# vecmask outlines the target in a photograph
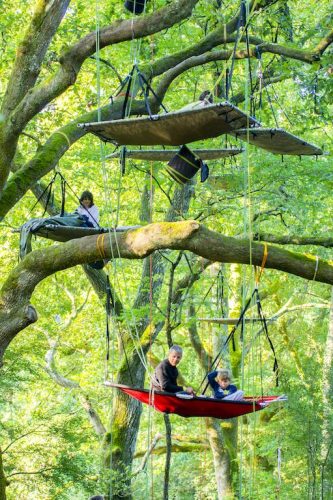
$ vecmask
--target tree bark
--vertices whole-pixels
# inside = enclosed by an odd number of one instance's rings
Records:
[[[169,486],[170,468],[171,460],[172,446],[171,431],[171,427],[170,418],[168,414],[164,414],[165,429],[166,433],[165,432],[166,438],[166,453],[165,466],[164,477],[163,496],[163,500],[168,500],[169,496]]]
[[[105,456],[106,464],[110,464],[114,475],[111,486],[114,499],[131,499],[131,474],[133,458],[142,409],[142,404],[119,391],[116,391],[114,409],[112,414],[111,431],[106,437],[110,444],[109,453]],[[143,387],[146,369],[140,356],[146,357],[147,351],[164,324],[153,325],[149,313],[146,316],[138,320],[127,336],[126,349],[127,358],[123,357],[121,366],[118,372],[117,381],[121,384],[130,385],[134,383],[138,387]],[[133,304],[134,308],[146,307],[153,300],[157,303],[165,273],[165,267],[160,254],[156,253],[152,256],[152,260],[146,259],[143,266],[141,282]],[[187,212],[190,200],[193,194],[193,186],[191,182],[184,186],[175,190],[172,205],[166,215],[166,220],[170,221]],[[153,276],[158,275],[159,279],[154,279],[148,292],[145,281],[150,278],[151,271]],[[148,213],[148,201],[146,197],[143,201],[142,213]],[[121,489],[116,488],[119,478],[121,478]],[[135,337],[141,345],[133,345]],[[137,351],[139,347],[142,355]]]
[[[331,492],[333,465],[333,379],[333,287],[332,292],[328,331],[324,352],[323,363],[323,425],[322,438],[321,461],[321,499],[329,498]]]
[[[209,441],[213,456],[214,466],[217,488],[218,500],[222,500],[229,497],[231,494],[231,475],[229,455],[225,447],[224,441],[220,424],[220,422],[215,419],[210,418],[206,419],[207,427],[207,432]]]
[[[0,500],[6,500],[6,488],[7,482],[4,474],[2,456],[2,452],[0,447]]]
[[[167,249],[189,250],[209,260],[223,262],[234,262],[257,265],[261,265],[264,252],[264,245],[252,242],[252,255],[250,255],[249,240],[239,240],[221,235],[208,229],[194,221],[168,222],[151,224],[139,229],[129,231],[118,236],[113,234],[110,238],[103,235],[86,237],[30,253],[9,275],[0,292],[0,358],[1,360],[6,348],[19,331],[37,320],[36,310],[29,304],[32,293],[39,282],[54,273],[76,265],[95,261],[101,258],[117,258],[140,259],[148,256],[156,250]],[[318,282],[333,284],[333,265],[330,261],[317,260],[313,257],[269,246],[266,267],[285,271],[310,280],[315,276]]]

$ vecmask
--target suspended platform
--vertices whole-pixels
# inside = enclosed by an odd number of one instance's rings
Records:
[[[217,324],[234,325],[238,324],[239,318],[198,318],[198,321],[203,322],[213,323]],[[242,322],[246,323],[261,322],[263,322],[261,318],[255,317],[257,318],[243,318]],[[266,322],[270,322],[274,320],[270,318],[266,318]]]
[[[133,388],[123,385],[115,384],[106,380],[105,385],[109,387],[114,387],[120,390],[129,396],[143,403],[150,405],[160,412],[170,414],[176,414],[185,417],[212,417],[220,419],[227,419],[237,417],[261,410],[271,403],[277,401],[286,401],[286,396],[265,396],[256,398],[248,397],[241,401],[220,400],[204,396],[196,397],[189,399],[183,399],[172,393],[154,391],[154,392],[144,389]]]
[[[230,132],[235,137],[266,150],[272,153],[284,155],[323,155],[323,150],[312,144],[311,144],[296,136],[282,129],[276,128],[267,128],[256,127],[252,128],[246,128]]]
[[[131,159],[151,161],[169,161],[180,151],[177,149],[153,150],[143,150],[139,149],[135,150],[125,150],[125,157]],[[239,154],[243,152],[243,149],[239,148],[224,148],[219,149],[191,149],[192,153],[203,160],[214,160],[234,156]],[[120,158],[122,154],[121,150],[107,156],[106,158]]]
[[[166,145],[177,146],[222,135],[246,127],[259,126],[258,122],[253,118],[247,115],[238,108],[228,102],[210,104],[200,108],[186,109],[150,117],[135,118],[91,123],[84,123],[77,125],[100,137],[103,141],[110,142],[120,145]]]

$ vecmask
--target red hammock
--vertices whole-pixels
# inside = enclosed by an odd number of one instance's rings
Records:
[[[284,400],[280,396],[246,397],[240,401],[220,400],[204,396],[202,397],[194,397],[190,399],[182,399],[171,393],[165,392],[151,391],[144,389],[132,388],[124,385],[116,384],[106,381],[105,385],[118,388],[126,394],[134,398],[143,403],[151,405],[157,410],[164,413],[174,413],[184,417],[212,417],[222,419],[227,419],[237,417],[263,409],[272,402],[278,400]]]

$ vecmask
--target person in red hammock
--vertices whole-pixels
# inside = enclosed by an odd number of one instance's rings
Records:
[[[208,381],[210,385],[214,392],[214,398],[218,399],[231,400],[235,401],[242,400],[244,394],[242,390],[238,390],[236,386],[231,384],[231,372],[227,369],[221,369],[212,372],[208,374]]]
[[[181,360],[183,351],[181,347],[177,345],[173,345],[169,350],[168,357],[158,364],[154,372],[152,383],[154,389],[158,391],[163,391],[173,393],[186,393],[194,396],[194,391],[192,387],[187,387],[183,388],[177,384],[178,371],[177,366]]]

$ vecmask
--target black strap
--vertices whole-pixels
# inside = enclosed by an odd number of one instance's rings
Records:
[[[231,340],[235,341],[234,340],[233,338],[237,330],[239,325],[243,322],[243,319],[252,301],[255,292],[254,290],[251,296],[248,300],[243,309],[240,315],[236,324],[232,329],[224,343],[222,347],[214,359],[211,366],[211,370],[214,370],[218,363],[223,351],[227,345],[230,341]],[[207,372],[201,383],[199,387],[199,391],[207,377]],[[209,385],[209,382],[207,382],[203,392],[204,395]]]
[[[275,372],[276,380],[276,386],[280,385],[279,384],[278,375],[278,363],[274,346],[272,341],[269,336],[266,318],[265,318],[261,304],[258,290],[257,288],[255,289],[256,295],[256,299],[257,305],[258,315],[262,323],[265,334],[271,349],[273,353],[274,359],[273,372]]]
[[[265,317],[263,311],[260,300],[259,292],[257,287],[255,287],[250,298],[249,298],[242,311],[235,326],[234,326],[224,343],[222,347],[212,362],[211,371],[215,369],[218,363],[223,351],[231,339],[233,343],[233,348],[235,351],[235,341],[234,337],[239,325],[241,324],[241,336],[243,336],[243,332],[244,324],[243,320],[246,313],[254,297],[256,301],[257,306],[258,316],[261,322],[267,339],[269,343],[271,349],[273,353],[274,359],[273,371],[275,372],[276,380],[276,386],[278,386],[278,364],[275,349],[272,341],[270,338],[268,331],[267,322]],[[209,385],[209,382],[207,382],[202,393],[204,395]],[[207,376],[206,374],[199,387],[199,391],[202,386]]]
[[[60,216],[63,217],[65,212],[65,208],[66,192],[66,181],[62,175],[61,176],[61,192],[62,196],[61,203],[61,211]]]
[[[120,150],[119,161],[120,159],[121,172],[122,176],[125,175],[126,167],[126,156],[127,150],[126,146],[122,146]]]
[[[106,275],[106,312],[109,318],[110,315],[111,317],[112,308],[114,311],[115,305],[114,298],[112,293],[110,284],[109,277],[110,276]]]
[[[114,301],[112,293],[110,284],[109,277],[110,276],[106,275],[106,301],[105,305],[106,313],[106,357],[107,362],[109,360],[110,348],[110,336],[109,321],[111,316],[112,310],[113,309],[114,311]]]
[[[127,106],[128,99],[130,94],[132,83],[133,80],[134,66],[133,67],[127,78],[128,78],[128,82],[123,105],[122,112],[122,119],[125,118]]]
[[[44,217],[46,210],[48,204],[50,199],[51,194],[50,191],[52,190],[52,186],[58,174],[58,172],[56,172],[54,176],[46,187],[36,201],[33,206],[30,210],[30,214],[33,211],[36,206],[44,196],[46,193],[47,191],[47,199],[43,216]]]
[[[137,69],[138,76],[140,87],[142,91],[144,97],[145,105],[147,111],[151,120],[153,120],[153,113],[152,113],[149,101],[149,93],[148,84],[146,84],[146,80],[145,79],[139,70]]]
[[[169,113],[168,112],[166,108],[163,104],[162,100],[160,98],[155,92],[144,75],[140,72],[139,68],[137,68],[137,71],[140,76],[141,74],[141,77],[145,85],[147,90],[151,92],[159,104],[165,112],[165,113]]]

